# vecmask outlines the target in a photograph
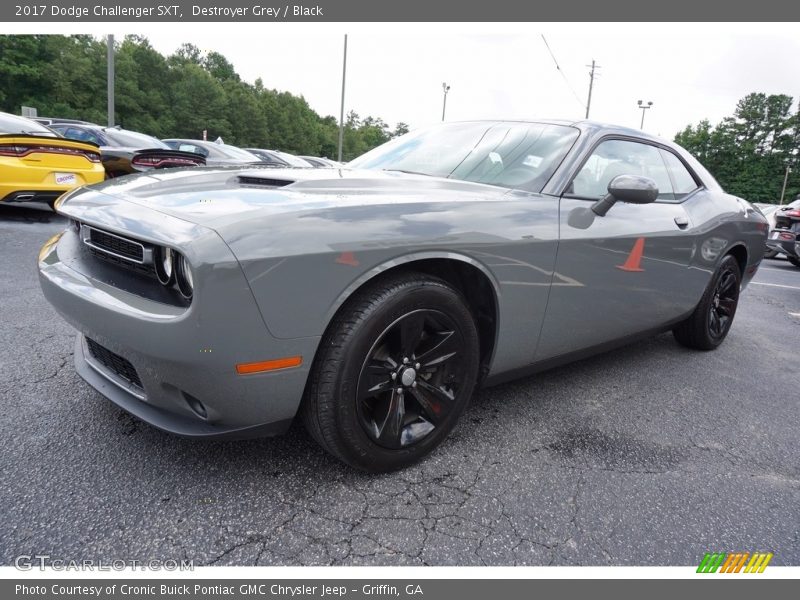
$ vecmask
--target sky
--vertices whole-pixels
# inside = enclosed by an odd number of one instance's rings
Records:
[[[653,102],[645,117],[644,128],[647,132],[669,138],[686,126],[708,118],[713,124],[732,114],[738,100],[749,92],[782,93],[795,97],[795,109],[800,90],[800,37],[796,24],[359,24],[278,24],[228,23],[219,25],[176,24],[102,25],[104,32],[79,30],[84,33],[136,33],[146,36],[158,51],[168,54],[187,41],[206,51],[216,51],[226,56],[243,79],[251,83],[260,77],[266,86],[304,96],[312,108],[323,116],[340,114],[343,33],[348,33],[348,47],[345,110],[381,118],[393,127],[399,120],[417,128],[441,121],[443,97],[442,82],[450,84],[446,115],[447,121],[480,118],[584,118],[589,79],[589,64],[594,59],[599,66],[592,96],[590,119],[639,128],[642,113],[636,101]],[[556,66],[541,36],[546,39],[561,69]]]

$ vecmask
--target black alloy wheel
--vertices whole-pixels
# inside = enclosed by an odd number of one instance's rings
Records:
[[[718,347],[725,339],[730,329],[737,309],[741,282],[741,271],[736,258],[731,255],[726,255],[719,265],[695,310],[688,318],[673,329],[673,334],[678,342],[688,347],[703,350],[712,350]]]
[[[723,271],[717,282],[709,308],[708,327],[710,336],[716,339],[724,337],[730,326],[738,303],[739,287],[738,273],[729,268]]]
[[[415,444],[433,432],[455,406],[455,398],[467,378],[467,363],[462,351],[464,344],[463,336],[449,316],[439,311],[419,309],[402,316],[382,332],[368,354],[362,366],[357,391],[359,421],[367,434],[375,443],[387,448],[395,449]]]
[[[340,309],[323,337],[309,377],[300,412],[307,429],[323,448],[349,465],[371,472],[385,472],[405,467],[418,461],[440,445],[454,427],[470,398],[477,378],[480,346],[474,317],[462,293],[442,279],[426,274],[411,272],[382,277],[355,293]]]

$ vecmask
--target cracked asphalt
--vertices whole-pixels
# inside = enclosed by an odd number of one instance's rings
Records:
[[[283,437],[243,442],[198,442],[166,435],[128,416],[82,382],[72,369],[73,332],[43,299],[34,269],[38,248],[65,224],[45,207],[0,206],[0,564],[10,564],[20,554],[46,554],[59,559],[193,559],[196,565],[549,565],[697,565],[706,551],[773,551],[773,564],[800,565],[800,444],[800,363],[797,350],[800,314],[800,271],[781,260],[765,261],[755,281],[744,293],[732,332],[719,351],[699,354],[679,347],[668,334],[533,377],[479,392],[450,440],[422,464],[395,474],[373,476],[355,472],[325,455],[298,425]]]

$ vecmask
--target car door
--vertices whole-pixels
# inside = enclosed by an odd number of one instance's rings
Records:
[[[696,301],[692,292],[683,287],[693,253],[692,226],[681,202],[686,194],[676,194],[661,147],[631,138],[606,138],[594,146],[560,199],[559,224],[559,240],[553,281],[536,356],[537,361],[551,359],[620,339],[665,325],[685,315]],[[589,208],[606,194],[609,181],[622,174],[645,176],[654,180],[660,192],[655,203],[638,205],[618,202],[603,216],[596,216]]]

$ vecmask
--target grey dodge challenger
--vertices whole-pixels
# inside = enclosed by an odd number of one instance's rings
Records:
[[[477,384],[489,385],[558,365],[649,335],[671,330],[680,344],[701,350],[713,350],[724,340],[732,324],[740,293],[760,266],[767,233],[767,220],[746,201],[726,194],[708,172],[682,148],[642,132],[590,122],[550,121],[528,122],[481,121],[443,124],[394,139],[339,169],[201,168],[157,171],[111,180],[66,194],[56,205],[70,226],[43,246],[39,258],[40,282],[48,301],[79,331],[74,352],[76,371],[94,388],[128,412],[162,430],[190,437],[237,438],[283,433],[298,414],[314,438],[329,452],[354,467],[376,472],[405,467],[431,452],[451,432]]]

